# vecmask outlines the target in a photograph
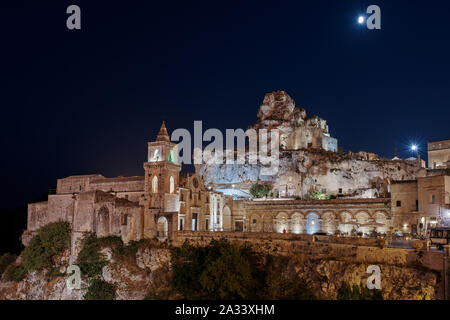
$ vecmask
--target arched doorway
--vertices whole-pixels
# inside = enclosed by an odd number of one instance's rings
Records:
[[[109,210],[104,206],[103,205],[98,212],[97,219],[97,236],[100,237],[105,237],[109,235],[110,231],[110,219]]]
[[[287,233],[289,232],[288,221],[288,216],[286,213],[282,212],[278,214],[275,221],[275,228],[276,232],[281,233]]]
[[[320,228],[319,216],[317,213],[313,212],[311,213],[309,213],[306,217],[306,233],[311,235],[320,231],[321,227]]]
[[[328,234],[334,234],[336,230],[336,220],[334,214],[331,212],[327,212],[323,214],[322,213],[322,218],[323,224],[322,222],[323,227],[322,230]]]
[[[265,214],[263,218],[263,232],[273,232],[274,230],[273,220],[273,216],[270,214]]]
[[[222,211],[222,227],[224,231],[232,231],[231,211],[228,206],[225,206]]]
[[[168,223],[167,218],[162,216],[163,217],[159,217],[157,223],[157,237],[160,238],[167,238],[168,236]]]
[[[292,233],[296,234],[300,234],[304,232],[303,221],[303,215],[299,213],[294,213],[291,217],[290,229]]]
[[[374,227],[366,226],[369,222],[370,217],[368,213],[364,212],[358,212],[355,217],[359,227],[358,230],[358,232],[360,232],[364,234],[364,235],[368,235]]]
[[[339,231],[345,235],[351,235],[351,233],[354,227],[354,223],[352,221],[352,216],[350,213],[346,212],[342,212],[341,214],[340,212],[340,223],[338,227]]]

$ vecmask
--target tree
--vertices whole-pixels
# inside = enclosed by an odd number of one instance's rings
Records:
[[[260,184],[257,183],[253,185],[252,186],[250,189],[250,194],[255,198],[262,198],[266,196],[270,193],[271,189],[272,188],[268,185]]]

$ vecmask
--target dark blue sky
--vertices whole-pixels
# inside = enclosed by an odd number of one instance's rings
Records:
[[[3,206],[14,206],[34,199],[56,184],[56,179],[64,176],[99,172],[107,176],[143,174],[142,164],[146,158],[146,142],[154,139],[162,120],[166,120],[170,132],[176,128],[193,129],[193,120],[203,120],[204,128],[245,128],[256,121],[256,114],[266,92],[285,89],[301,108],[327,119],[332,134],[346,150],[374,152],[386,157],[393,157],[396,144],[402,157],[410,156],[406,149],[411,141],[418,141],[425,152],[427,141],[450,138],[449,122],[450,110],[450,5],[448,1],[321,1],[86,1],[2,1],[0,5],[0,51],[1,161]],[[370,31],[355,22],[370,4],[380,5],[382,15],[382,30]],[[69,31],[66,27],[66,7],[71,4],[80,5],[82,12],[82,31]]]

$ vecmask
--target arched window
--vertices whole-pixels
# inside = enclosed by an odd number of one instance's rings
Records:
[[[154,155],[153,160],[155,161],[159,161],[159,151],[157,148],[154,152]]]
[[[170,194],[173,194],[175,190],[174,179],[172,175],[170,178]]]
[[[152,180],[152,191],[153,193],[157,193],[158,191],[158,179],[155,175]]]
[[[174,163],[175,161],[173,149],[170,149],[169,154],[168,161],[172,162]]]

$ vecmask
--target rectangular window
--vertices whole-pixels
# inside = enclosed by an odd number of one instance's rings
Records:
[[[255,219],[254,218],[252,222],[254,226],[255,225],[256,225],[257,220]]]
[[[434,204],[436,203],[436,198],[435,194],[432,194],[431,197],[431,203]]]
[[[243,221],[235,221],[235,232],[243,232]]]
[[[397,207],[401,207],[401,201],[396,201],[396,205]]]
[[[343,192],[342,188],[339,188],[339,189],[338,193],[341,194],[342,194],[342,190]]]
[[[420,201],[416,200],[416,211],[419,211],[419,202]]]
[[[192,231],[197,231],[198,229],[198,225],[197,221],[198,217],[198,213],[193,213],[192,216]]]
[[[209,223],[209,219],[206,219],[206,230],[210,230]]]

